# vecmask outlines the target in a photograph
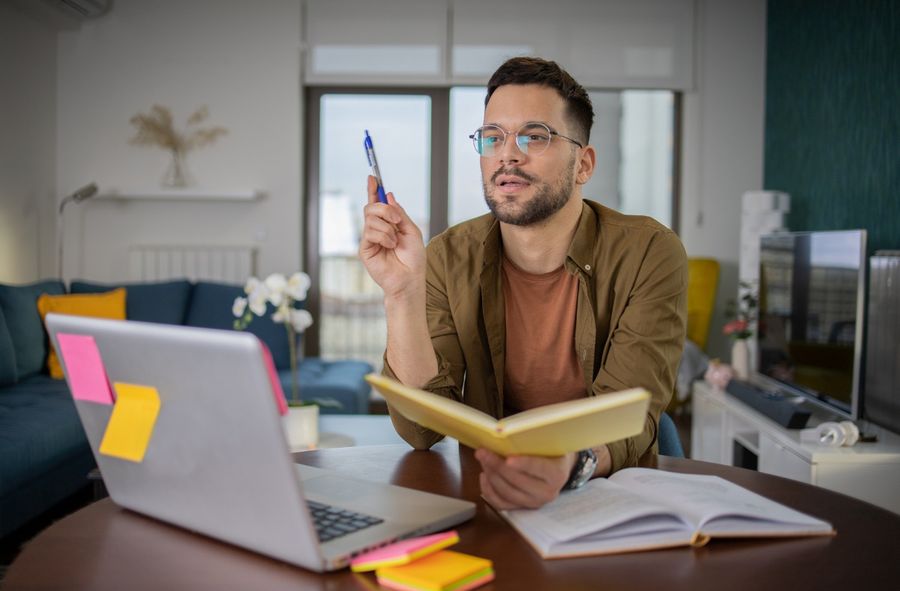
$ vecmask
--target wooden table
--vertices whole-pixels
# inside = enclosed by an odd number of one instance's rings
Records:
[[[493,559],[497,579],[483,590],[584,589],[722,590],[757,589],[888,589],[900,586],[900,516],[855,499],[801,483],[737,468],[689,460],[660,457],[658,467],[668,471],[719,475],[774,500],[832,522],[838,533],[834,538],[740,541],[717,540],[700,549],[683,548],[611,556],[545,561],[478,496],[478,465],[470,450],[445,441],[429,452],[418,452],[401,445],[331,449],[295,454],[298,462],[478,502],[477,517],[457,528],[462,541],[453,549]],[[26,546],[10,568],[2,585],[5,591],[28,589],[254,589],[364,590],[378,588],[372,575],[358,575],[345,571],[320,576],[174,527],[119,508],[107,498],[83,509],[49,527]]]

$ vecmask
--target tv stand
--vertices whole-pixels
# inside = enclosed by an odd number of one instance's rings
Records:
[[[696,381],[692,391],[692,436],[690,457],[694,459],[742,467],[797,480],[853,496],[900,514],[900,435],[870,424],[860,426],[860,431],[877,437],[877,442],[859,443],[851,447],[830,447],[800,442],[800,429],[789,429],[736,397],[701,381]],[[812,414],[807,427],[814,427],[822,422],[822,417]]]
[[[775,392],[768,392],[761,389],[750,382],[734,379],[727,384],[726,391],[746,404],[787,429],[801,429],[805,427],[811,415],[810,411],[806,410],[792,398]]]

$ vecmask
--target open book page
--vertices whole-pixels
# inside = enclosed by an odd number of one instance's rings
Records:
[[[641,532],[634,533],[624,532],[618,533],[611,531],[579,538],[568,541],[558,541],[549,536],[542,530],[529,524],[511,520],[510,522],[538,553],[545,558],[557,558],[621,553],[684,546],[689,546],[692,535],[685,529],[651,533]]]
[[[682,474],[642,468],[630,468],[612,475],[610,479],[643,496],[678,508],[679,514],[693,524],[695,529],[710,535],[729,536],[829,533],[833,530],[830,524],[782,505],[716,476]]]
[[[557,499],[538,510],[512,510],[504,512],[507,518],[529,528],[540,530],[554,542],[569,541],[591,535],[595,539],[608,533],[612,537],[666,531],[693,532],[693,527],[678,516],[677,511],[670,506],[647,499],[607,479],[599,478],[589,482],[582,488],[561,493]]]

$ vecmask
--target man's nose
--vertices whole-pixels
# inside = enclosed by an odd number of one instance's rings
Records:
[[[525,155],[519,148],[517,144],[517,137],[513,134],[506,135],[506,137],[500,150],[499,155],[500,162],[505,164],[512,163],[516,163],[520,162],[524,159]]]

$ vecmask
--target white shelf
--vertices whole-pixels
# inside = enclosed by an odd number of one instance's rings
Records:
[[[260,190],[216,190],[196,188],[188,189],[163,189],[129,190],[105,189],[100,192],[97,199],[126,200],[169,201],[252,201],[262,198],[265,193]]]
[[[745,448],[758,456],[760,447],[759,442],[759,432],[734,432],[733,437],[734,441],[738,442]]]
[[[725,464],[732,464],[734,444],[738,443],[757,456],[759,471],[797,480],[853,496],[900,514],[900,435],[860,422],[861,431],[877,437],[877,442],[861,442],[851,447],[831,447],[802,442],[799,429],[787,429],[734,397],[698,380],[692,388],[693,419],[692,423],[691,458]],[[810,429],[823,419],[814,415],[810,420]]]

